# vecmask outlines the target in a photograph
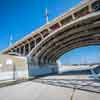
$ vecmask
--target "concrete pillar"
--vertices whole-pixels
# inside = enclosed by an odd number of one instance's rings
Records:
[[[30,79],[32,77],[45,75],[57,73],[58,72],[58,68],[57,65],[44,64],[42,65],[34,65],[34,63],[31,67],[30,65],[28,69],[29,71],[28,70],[29,74]]]
[[[49,27],[48,30],[50,34],[52,31]]]
[[[25,45],[25,54],[26,56],[29,52],[30,46],[29,47],[29,42],[26,42]]]
[[[21,54],[21,47],[19,47],[19,54]]]
[[[35,45],[36,48],[36,39],[34,39]]]
[[[89,12],[92,12],[92,6],[90,2],[88,6],[89,8]]]
[[[42,34],[40,33],[39,33],[42,39],[44,38]]]
[[[60,21],[58,22],[60,27],[62,26],[61,22]]]
[[[75,15],[73,13],[72,16],[73,20],[75,20]]]
[[[30,42],[28,42],[28,50],[30,53],[31,49]]]
[[[23,47],[23,54],[25,57],[25,45],[23,45],[24,49]]]

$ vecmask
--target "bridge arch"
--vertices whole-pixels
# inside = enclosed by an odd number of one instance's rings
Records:
[[[44,39],[34,48],[33,49],[29,54],[30,55],[27,55],[32,57],[34,61],[32,61],[38,64],[56,64],[56,60],[62,55],[66,52],[67,52],[73,49],[85,46],[94,45],[100,45],[100,12],[95,12],[97,13],[94,13],[87,15],[65,25],[53,32]]]

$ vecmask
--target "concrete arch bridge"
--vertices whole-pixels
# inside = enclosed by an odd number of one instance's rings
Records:
[[[41,27],[24,38],[16,43],[12,46],[3,51],[4,54],[8,54],[12,52],[16,52],[22,55],[23,56],[27,56],[29,65],[29,70],[31,70],[30,74],[37,74],[35,72],[40,68],[39,73],[45,72],[48,70],[51,72],[56,72],[57,70],[57,64],[56,62],[58,58],[66,52],[67,52],[73,49],[85,46],[94,45],[100,45],[100,1],[98,0],[88,0],[84,2],[83,2],[74,8],[69,11],[58,17],[52,21]],[[34,73],[33,72],[34,69]]]

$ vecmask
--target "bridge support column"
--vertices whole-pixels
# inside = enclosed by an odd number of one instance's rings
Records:
[[[29,62],[28,67],[28,71],[30,79],[31,77],[42,76],[53,74],[59,73],[58,72],[58,67],[55,63],[55,66],[54,64],[50,65],[51,64],[41,65],[36,65],[31,63],[31,65]]]
[[[28,67],[29,77],[40,76],[42,76],[52,74],[56,74],[58,72],[58,68],[57,65],[46,65],[42,66],[38,65],[32,65],[34,66],[30,66]]]

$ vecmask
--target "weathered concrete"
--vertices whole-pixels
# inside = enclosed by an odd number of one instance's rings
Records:
[[[58,87],[50,85],[40,84],[42,83],[36,83],[33,81],[29,82],[28,82],[20,84],[15,85],[2,88],[0,88],[0,100],[71,100],[72,93],[73,95],[73,100],[99,100],[100,98],[100,94],[89,92],[78,90],[76,90],[73,94],[73,89],[70,88]]]
[[[28,78],[28,67],[27,58],[25,57],[20,56],[16,56],[8,55],[0,54],[0,80],[13,79],[13,75],[15,74],[16,79],[23,78]]]
[[[38,76],[52,74],[53,73],[57,73],[58,69],[57,65],[48,65],[50,64],[46,65],[41,66],[43,65],[38,66],[40,65],[34,65],[30,66],[30,63],[28,67],[29,77],[31,77]]]

